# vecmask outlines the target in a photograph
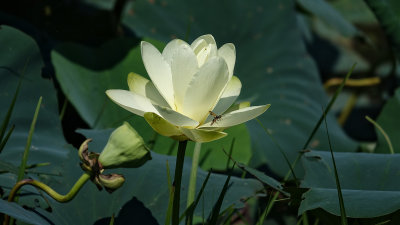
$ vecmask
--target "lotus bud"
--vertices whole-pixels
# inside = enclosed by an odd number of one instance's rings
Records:
[[[146,161],[151,159],[150,151],[146,147],[142,138],[126,121],[124,124],[114,130],[109,139],[107,144],[101,153],[98,159],[103,169],[112,168],[135,168],[139,167],[145,163]]]

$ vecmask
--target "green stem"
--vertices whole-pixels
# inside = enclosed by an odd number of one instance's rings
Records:
[[[17,192],[25,185],[29,185],[33,186],[42,190],[46,193],[51,197],[57,201],[63,203],[67,202],[73,199],[86,182],[90,179],[90,175],[88,173],[84,173],[78,180],[71,189],[66,195],[62,195],[53,190],[52,188],[45,184],[39,181],[30,179],[25,179],[18,182],[16,184],[12,189],[8,198],[8,202],[13,202],[15,197],[16,197]],[[5,214],[4,221],[3,225],[8,225],[10,216],[6,215]]]
[[[188,207],[193,203],[195,195],[196,189],[196,185],[197,171],[199,160],[201,149],[201,143],[196,142],[195,144],[193,156],[192,160],[192,164],[190,178],[188,192],[187,203],[187,207]]]
[[[172,214],[172,225],[178,225],[179,223],[179,214],[180,200],[180,196],[181,184],[184,159],[187,143],[187,141],[180,141],[179,143],[177,156],[175,170],[174,182],[173,182],[175,193],[174,191],[174,196]]]

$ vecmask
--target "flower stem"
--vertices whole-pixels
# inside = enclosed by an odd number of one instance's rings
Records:
[[[190,178],[188,192],[187,203],[187,207],[188,207],[193,203],[195,195],[196,187],[197,170],[198,166],[201,149],[201,143],[197,142],[195,144],[193,156],[192,160],[192,164]]]
[[[173,183],[175,192],[174,195],[173,203],[172,216],[172,225],[178,225],[179,223],[179,217],[180,197],[181,184],[183,168],[185,152],[186,151],[187,141],[180,141],[179,144],[178,148],[177,161],[176,159],[175,173],[174,182]]]
[[[12,189],[8,198],[8,202],[13,202],[19,189],[25,185],[29,185],[33,186],[42,190],[55,200],[62,203],[67,202],[73,199],[78,192],[83,186],[90,178],[90,176],[87,172],[81,175],[81,176],[71,189],[66,195],[61,195],[52,189],[52,188],[45,184],[39,181],[31,179],[25,179],[18,182],[16,184]],[[9,223],[9,216],[5,214],[3,225],[8,225]]]

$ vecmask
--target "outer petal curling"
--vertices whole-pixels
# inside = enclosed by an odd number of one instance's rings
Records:
[[[168,103],[165,100],[158,91],[157,89],[151,81],[135,73],[132,72],[128,74],[127,82],[130,90],[131,91],[149,99],[154,103],[161,106],[165,107],[169,107]]]
[[[236,58],[236,52],[235,47],[232,43],[228,43],[226,44],[225,44],[221,47],[218,50],[218,56],[220,56],[225,59],[226,62],[228,66],[229,72],[229,76],[232,77],[233,75]]]
[[[224,137],[228,134],[227,133],[218,131],[214,131],[198,129],[188,129],[180,127],[181,132],[191,140],[197,142],[203,143],[206,142],[210,142]]]
[[[221,96],[216,105],[213,109],[212,111],[218,115],[224,113],[235,101],[239,95],[241,90],[242,85],[239,79],[235,76],[233,76],[228,83]]]
[[[124,90],[112,89],[114,90],[107,90],[106,93],[111,100],[123,108],[137,115],[142,116],[143,116],[145,112],[151,112],[158,113],[154,106],[153,105],[150,101],[150,100],[140,95],[130,91]]]
[[[229,127],[243,123],[256,117],[260,115],[266,111],[270,106],[270,104],[266,104],[268,105],[256,106],[248,107],[233,111],[229,113],[222,115],[221,119],[216,122],[211,126],[211,122],[206,123],[199,127],[200,128],[209,128],[207,127],[214,128],[222,128]]]
[[[225,111],[224,113],[227,114],[234,111],[244,108],[250,107],[250,102],[248,101],[243,101],[245,102],[236,103],[234,104]]]
[[[185,96],[182,113],[197,121],[201,122],[205,120],[208,116],[208,112],[216,103],[228,81],[229,74],[227,66],[224,60],[220,57],[215,57],[210,60],[203,66],[200,69],[193,77],[187,89]]]
[[[175,108],[174,103],[174,96],[172,82],[172,76],[170,67],[168,63],[164,59],[160,52],[151,44],[142,40],[141,45],[141,52],[144,65],[149,76],[153,82],[155,86],[159,92],[173,109]]]
[[[144,114],[144,118],[155,131],[164,136],[167,136],[173,138],[177,140],[186,140],[187,138],[176,126],[170,123],[169,122],[158,115],[154,113],[149,112]]]

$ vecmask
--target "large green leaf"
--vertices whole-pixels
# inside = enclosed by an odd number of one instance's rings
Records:
[[[108,89],[122,88],[127,89],[127,77],[128,73],[134,71],[142,75],[145,70],[140,58],[140,48],[134,48],[138,42],[133,39],[124,38],[112,41],[105,44],[99,48],[91,48],[76,44],[67,43],[57,47],[52,53],[52,61],[55,67],[56,72],[56,76],[64,93],[75,107],[81,116],[88,124],[91,128],[105,128],[116,127],[124,121],[133,117],[132,114],[122,109],[108,99],[104,92]]]
[[[18,220],[21,221],[31,224],[36,225],[45,225],[50,224],[46,220],[42,218],[38,215],[33,212],[29,211],[25,209],[21,206],[15,203],[11,203],[4,200],[0,199],[0,212],[9,215]]]
[[[34,169],[38,172],[40,171],[49,174],[59,174],[60,164],[67,156],[70,149],[63,136],[60,122],[58,115],[56,93],[52,81],[41,77],[41,70],[43,65],[39,49],[33,39],[19,31],[13,28],[6,26],[2,26],[0,32],[0,42],[5,44],[0,45],[0,60],[1,64],[0,71],[0,109],[7,109],[12,99],[14,93],[19,81],[22,80],[21,88],[10,121],[10,125],[15,124],[15,129],[7,143],[4,150],[1,155],[3,161],[5,161],[10,165],[19,166],[27,139],[30,126],[39,96],[43,96],[43,101],[40,110],[35,131],[32,141],[28,161],[29,165],[40,163],[49,162],[51,165]],[[16,176],[9,174],[3,174],[0,178],[0,186],[10,188],[16,181]],[[7,110],[0,110],[0,120],[4,118]]]
[[[104,192],[99,192],[93,184],[88,184],[81,190],[76,198],[67,204],[51,203],[53,210],[53,216],[50,216],[56,224],[92,224],[97,220],[98,224],[102,221],[108,224],[106,218],[115,213],[117,224],[128,224],[128,222],[133,220],[140,224],[155,224],[156,220],[161,225],[164,221],[167,210],[169,194],[167,180],[166,163],[168,162],[172,174],[174,173],[175,161],[176,157],[162,155],[152,152],[152,160],[148,161],[144,166],[134,169],[122,169],[106,171],[105,172],[116,172],[124,175],[126,179],[125,184],[119,189],[111,194]],[[222,208],[224,209],[233,204],[237,207],[243,207],[241,200],[255,195],[257,191],[261,190],[263,187],[260,182],[253,179],[242,179],[235,177],[231,177],[231,185],[225,197]],[[203,215],[207,216],[218,198],[218,194],[222,188],[226,179],[226,175],[212,174],[204,191],[203,196],[194,214],[199,216]],[[80,132],[93,139],[89,146],[89,150],[94,151],[101,151],[104,146],[112,130],[81,130]],[[65,166],[66,176],[63,183],[53,184],[58,190],[65,191],[72,186],[78,177],[77,175],[81,169],[76,163],[77,157]],[[187,189],[189,180],[191,164],[190,159],[187,158],[184,163],[181,199],[181,213],[186,205]],[[208,174],[200,169],[197,176],[197,191],[199,191],[203,181]]]
[[[387,134],[393,146],[394,152],[400,153],[400,139],[398,138],[400,135],[400,122],[399,118],[400,112],[400,88],[398,88],[395,93],[393,97],[389,100],[383,108],[377,120],[377,122]],[[377,128],[376,131],[378,138],[378,144],[375,151],[381,153],[390,153],[389,145],[381,131],[380,132]]]
[[[392,213],[400,209],[400,155],[377,154],[361,153],[335,153],[334,155],[343,196],[346,213],[348,217],[357,218],[367,218],[376,217]],[[330,152],[312,151],[303,156],[302,160],[305,170],[305,177],[301,184],[302,188],[310,188],[310,190],[303,195],[304,199],[301,203],[298,213],[301,214],[306,211],[320,208],[334,215],[340,215],[339,203],[331,157]]]
[[[297,25],[293,1],[288,0],[284,1],[243,1],[239,0],[229,1],[217,1],[207,0],[200,3],[192,0],[162,1],[150,1],[140,0],[134,2],[123,19],[124,23],[142,37],[151,37],[164,41],[168,41],[173,37],[184,38],[189,27],[190,32],[189,41],[205,33],[212,33],[220,47],[223,43],[231,42],[235,44],[237,55],[235,73],[240,79],[243,85],[240,100],[251,100],[254,105],[270,103],[272,107],[260,117],[261,121],[273,134],[286,153],[290,160],[294,160],[301,149],[322,113],[321,107],[327,103],[327,98],[322,87],[315,64],[307,54],[300,34]],[[255,121],[248,123],[254,151],[251,164],[256,167],[266,162],[272,170],[282,175],[286,173],[289,169],[278,149]],[[338,145],[337,151],[354,151],[357,145],[345,135],[330,113],[327,119],[332,136],[332,141]],[[329,149],[326,139],[326,132],[321,128],[312,142],[312,146],[322,149]]]
[[[85,121],[93,128],[98,128],[115,127],[121,124],[125,120],[129,121],[133,126],[144,138],[148,142],[154,140],[155,131],[147,124],[143,118],[132,114],[113,103],[105,94],[105,91],[109,89],[128,89],[126,80],[129,72],[137,72],[135,73],[146,75],[143,63],[141,57],[139,47],[134,47],[137,43],[135,40],[126,38],[111,41],[97,49],[75,44],[63,44],[59,46],[52,53],[52,61],[56,70],[56,76],[65,94]],[[225,170],[228,159],[222,149],[229,151],[233,138],[235,139],[232,157],[233,155],[239,162],[248,163],[251,157],[250,138],[246,127],[242,125],[227,129],[229,137],[210,143],[203,144],[201,154],[202,159],[200,165],[205,169]],[[175,154],[177,145],[170,152],[170,146],[175,145],[173,140],[158,135],[153,148],[155,152]],[[149,40],[161,49],[165,46],[162,43]],[[190,144],[188,148],[193,150],[193,144]],[[193,151],[189,150],[188,155],[190,157]]]

